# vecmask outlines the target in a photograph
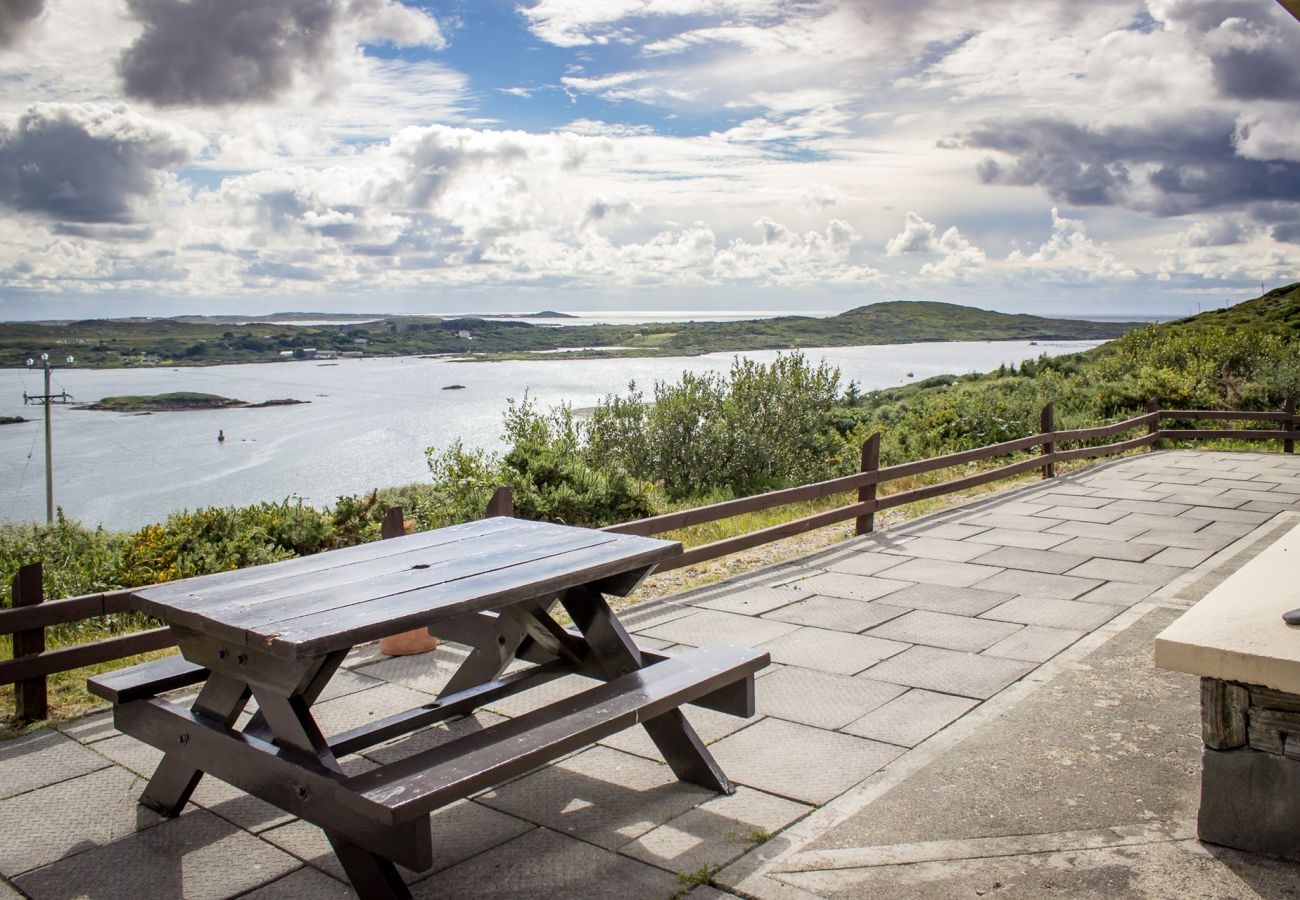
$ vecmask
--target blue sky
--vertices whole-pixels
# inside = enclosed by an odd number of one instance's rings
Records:
[[[881,299],[936,299],[1006,310],[1066,314],[1186,313],[1300,279],[1300,25],[1272,0],[744,0],[543,0],[427,3],[363,0],[0,0],[0,319],[302,310],[441,312],[619,309],[751,309],[837,311]]]

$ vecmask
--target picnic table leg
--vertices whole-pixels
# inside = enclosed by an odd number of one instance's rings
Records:
[[[640,669],[644,664],[640,651],[615,616],[600,592],[590,587],[570,589],[561,599],[562,604],[589,644],[592,654],[611,678]],[[735,793],[735,787],[723,772],[680,709],[673,710],[641,723],[677,778],[726,794]]]
[[[393,863],[355,845],[338,835],[326,829],[325,833],[354,889],[362,899],[381,898],[385,900],[405,900],[412,896]]]
[[[167,817],[179,815],[202,776],[203,772],[174,757],[165,755],[153,774],[140,799],[141,803]],[[214,671],[209,676],[192,706],[194,712],[219,721],[228,727],[232,726],[246,705],[250,695],[249,687],[244,683]]]

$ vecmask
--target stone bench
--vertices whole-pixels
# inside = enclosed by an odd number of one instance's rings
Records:
[[[1234,848],[1300,859],[1300,627],[1285,625],[1282,614],[1300,606],[1300,528],[1299,524],[1224,581],[1155,639],[1155,665],[1201,676],[1202,734],[1204,743],[1198,837],[1204,841]]]

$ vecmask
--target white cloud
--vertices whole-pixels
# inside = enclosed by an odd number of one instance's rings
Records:
[[[1084,281],[1134,277],[1139,273],[1119,263],[1110,250],[1097,244],[1088,236],[1086,227],[1082,221],[1063,216],[1053,207],[1052,212],[1052,236],[1030,255],[1014,249],[1007,260],[1017,268],[1022,267],[1056,275],[1072,280]]]

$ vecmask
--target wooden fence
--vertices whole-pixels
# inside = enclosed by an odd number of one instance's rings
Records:
[[[857,534],[872,532],[877,511],[968,489],[1038,469],[1044,478],[1054,477],[1057,463],[1108,456],[1146,447],[1157,447],[1162,440],[1208,440],[1281,441],[1285,453],[1294,453],[1295,438],[1300,437],[1294,401],[1289,401],[1283,411],[1163,410],[1150,403],[1146,413],[1121,422],[1093,428],[1056,431],[1052,404],[1043,407],[1038,434],[984,447],[886,467],[879,466],[880,434],[873,434],[862,447],[860,471],[847,476],[615,525],[603,529],[615,533],[649,536],[745,514],[856,491],[855,501],[832,509],[759,530],[688,549],[658,570],[665,571],[695,564],[847,520],[855,520]],[[43,719],[47,713],[46,676],[175,645],[168,628],[155,628],[54,650],[45,650],[45,627],[134,610],[128,589],[44,602],[40,563],[22,566],[13,579],[13,608],[0,611],[0,634],[13,634],[13,660],[0,660],[0,685],[15,683],[17,716],[21,720]],[[878,488],[888,482],[1036,449],[1037,454],[990,469],[933,484],[881,495]],[[1160,428],[1162,420],[1277,423],[1275,428]],[[509,489],[500,489],[488,505],[487,515],[510,515]],[[1090,443],[1138,430],[1137,436],[1102,444]],[[1080,445],[1061,450],[1063,443]]]

